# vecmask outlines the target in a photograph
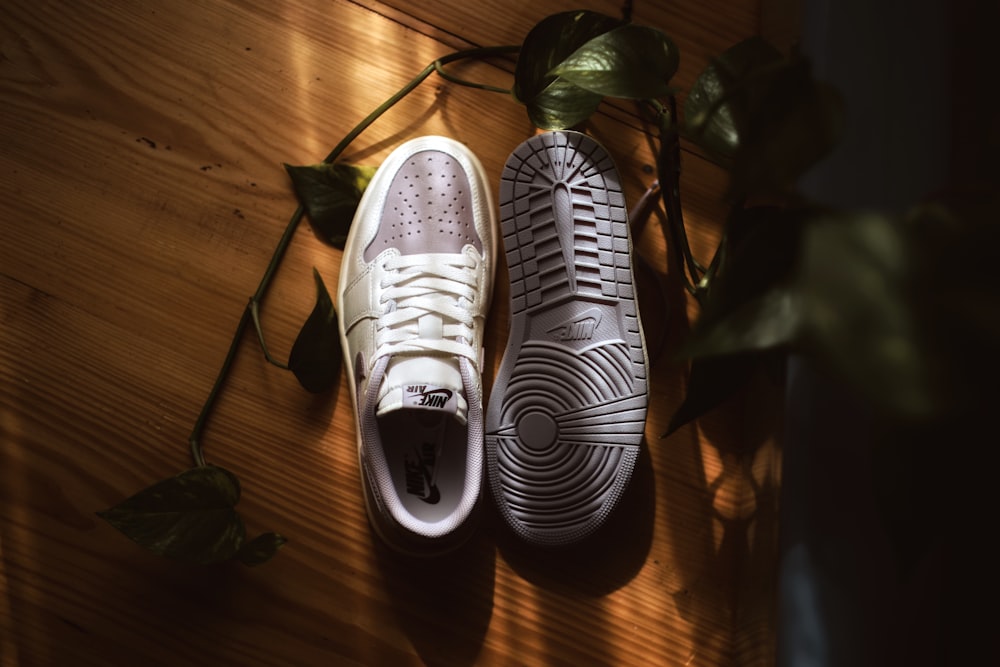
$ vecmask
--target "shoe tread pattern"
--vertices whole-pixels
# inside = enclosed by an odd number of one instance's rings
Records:
[[[580,540],[601,525],[616,503],[632,473],[644,431],[647,400],[646,363],[634,292],[627,214],[617,171],[608,153],[595,140],[576,132],[549,132],[530,138],[511,154],[503,172],[500,189],[500,216],[510,282],[511,333],[501,370],[493,388],[487,419],[487,453],[494,496],[508,523],[528,541],[540,544],[563,544]]]

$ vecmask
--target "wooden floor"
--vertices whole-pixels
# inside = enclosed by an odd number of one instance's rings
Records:
[[[369,532],[360,491],[351,408],[345,387],[320,398],[303,392],[291,375],[267,364],[250,336],[243,341],[230,383],[205,438],[208,460],[236,472],[244,484],[240,509],[251,533],[276,529],[290,540],[276,559],[260,568],[179,566],[143,552],[93,514],[191,465],[186,439],[227,351],[234,329],[296,204],[282,164],[317,163],[356,123],[434,58],[471,45],[519,44],[530,27],[548,13],[584,7],[619,15],[618,0],[528,1],[220,0],[211,3],[7,0],[0,10],[0,667],[39,665],[765,665],[773,663],[778,451],[747,417],[757,406],[744,399],[667,439],[659,438],[684,393],[684,372],[670,359],[693,311],[675,282],[657,217],[637,234],[638,250],[654,269],[642,275],[641,308],[654,359],[646,446],[632,486],[599,548],[555,554],[532,552],[512,541],[491,514],[469,548],[444,560],[416,563],[388,554]],[[458,87],[433,77],[350,146],[346,159],[375,166],[396,144],[420,134],[443,133],[469,144],[494,179],[510,151],[533,131],[522,108],[497,94]],[[686,89],[714,53],[761,29],[760,0],[635,0],[634,19],[672,34],[683,55],[676,84]],[[277,357],[284,357],[313,304],[312,267],[334,285],[341,257],[301,226],[264,306],[264,330]],[[588,129],[615,155],[633,204],[654,177],[648,137],[630,105],[606,105]],[[707,255],[717,234],[724,174],[686,148],[683,181],[685,210],[696,252]],[[488,368],[497,366],[506,330],[507,293],[501,266],[487,343]],[[513,59],[458,65],[461,76],[509,88]]]

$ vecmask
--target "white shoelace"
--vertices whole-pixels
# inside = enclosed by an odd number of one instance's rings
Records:
[[[376,358],[386,355],[438,355],[463,356],[478,364],[478,353],[472,348],[474,317],[473,305],[477,297],[479,260],[463,254],[436,254],[432,255],[407,255],[391,257],[383,264],[386,273],[382,281],[382,303],[387,305],[387,310],[380,316],[376,339]]]

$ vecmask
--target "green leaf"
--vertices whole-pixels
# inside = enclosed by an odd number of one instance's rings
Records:
[[[698,321],[689,341],[682,347],[682,354],[695,358],[699,357],[765,350],[794,343],[801,335],[803,323],[801,296],[795,288],[787,285],[778,285],[736,307],[724,316],[710,322]]]
[[[288,367],[295,375],[302,387],[313,393],[322,393],[333,387],[339,378],[341,359],[341,349],[337,316],[332,300],[318,271],[314,269],[313,274],[316,286],[316,302],[313,310],[300,330],[289,356]]]
[[[789,288],[796,270],[803,229],[819,212],[808,209],[783,209],[766,205],[741,209],[731,214],[721,250],[723,259],[717,274],[711,282],[701,314],[684,349],[687,353],[705,356],[766,348],[791,342],[795,335],[799,314],[793,311],[798,301],[797,294]],[[780,313],[783,320],[777,323],[754,319],[772,317]]]
[[[274,532],[267,532],[245,543],[236,554],[235,558],[247,566],[256,566],[265,563],[275,556],[280,548],[287,542],[286,538]]]
[[[558,76],[584,89],[603,96],[633,99],[648,99],[666,96],[670,91],[669,82],[677,70],[679,60],[678,49],[664,33],[652,28],[628,24],[605,33],[591,39],[551,70],[550,74]]]
[[[721,404],[745,386],[760,364],[756,356],[748,354],[739,354],[713,357],[705,357],[694,359],[691,365],[684,401],[672,416],[668,428],[662,437],[667,437],[686,424],[700,417]]]
[[[784,209],[768,206],[757,206],[738,210],[730,215],[722,248],[723,260],[684,352],[694,355],[684,402],[673,416],[666,435],[715,408],[745,385],[752,375],[775,357],[770,350],[794,343],[798,338],[800,315],[795,312],[796,296],[787,289],[795,273],[803,228],[816,213],[808,209]]]
[[[365,189],[376,171],[375,167],[359,166],[340,163],[331,164],[323,163],[307,166],[284,165],[292,180],[297,197],[305,209],[312,229],[320,239],[339,249],[343,248],[355,212]]]
[[[761,98],[751,109],[745,133],[732,170],[732,190],[735,195],[781,195],[792,191],[799,177],[833,150],[842,131],[844,111],[842,98],[832,86],[814,79],[805,60],[796,60],[781,68],[771,77],[762,77],[763,83],[755,94]]]
[[[558,78],[550,72],[575,51],[593,38],[621,25],[621,21],[605,15],[589,11],[571,11],[554,14],[545,18],[529,31],[521,47],[515,71],[514,97],[527,106]]]
[[[721,315],[783,281],[789,280],[796,265],[803,230],[809,219],[818,214],[808,208],[786,209],[770,206],[756,206],[741,209],[731,214],[722,247],[723,260],[719,270],[710,287],[709,298],[701,316],[709,320],[717,313]]]
[[[230,472],[217,466],[203,466],[188,470],[174,477],[157,483],[98,515],[142,547],[156,554],[181,561],[204,564],[226,560],[234,556],[242,546],[245,538],[245,528],[242,520],[234,509],[240,495],[239,480]]]
[[[553,82],[527,105],[527,110],[532,123],[537,127],[544,130],[554,130],[571,128],[587,119],[597,108],[602,100],[602,96],[585,90],[567,81],[560,79]]]
[[[552,15],[539,22],[528,34],[521,48],[515,74],[514,97],[525,105],[530,119],[537,128],[549,130],[570,128],[586,120],[597,108],[604,96],[587,90],[553,74],[551,70],[591,39],[620,25],[620,21],[598,13],[587,11],[572,11]]]
[[[870,399],[901,414],[912,416],[928,413],[934,402],[934,383],[930,380],[928,360],[914,306],[920,297],[910,294],[909,287],[913,269],[910,249],[899,221],[882,215],[866,213],[833,214],[811,225],[805,235],[801,272],[797,281],[802,300],[803,316],[809,341],[831,369]]]
[[[801,57],[786,59],[772,46],[759,37],[753,37],[736,45],[710,64],[699,77],[685,102],[684,109],[686,134],[713,155],[732,166],[732,196],[785,194],[792,189],[799,176],[830,152],[838,140],[843,122],[843,102],[836,90],[813,77],[808,63]]]
[[[746,130],[751,106],[752,80],[783,62],[783,57],[777,49],[760,37],[752,37],[735,45],[711,62],[701,74],[690,91],[684,103],[684,114],[686,126],[693,139],[716,155],[732,159],[741,143],[742,135]]]

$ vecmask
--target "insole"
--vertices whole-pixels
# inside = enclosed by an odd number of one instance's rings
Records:
[[[460,503],[465,486],[468,439],[467,427],[460,424],[450,414],[425,410],[403,408],[379,417],[380,432],[387,461],[398,497],[408,512],[421,521],[433,523],[452,515]]]

